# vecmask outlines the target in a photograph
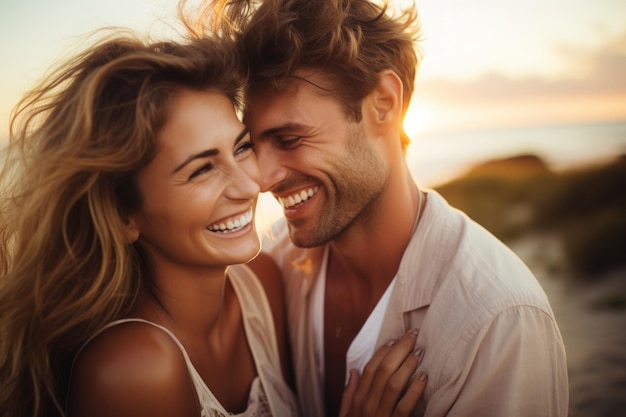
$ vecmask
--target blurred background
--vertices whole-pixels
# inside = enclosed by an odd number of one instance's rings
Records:
[[[417,0],[423,35],[421,46],[423,57],[419,70],[413,100],[405,121],[406,131],[413,139],[406,156],[418,184],[435,189],[511,246],[532,268],[551,300],[567,348],[570,379],[570,417],[623,416],[626,404],[626,162],[626,2],[622,0],[473,0]],[[86,34],[101,26],[125,26],[159,38],[176,36],[176,0],[0,0],[0,142],[8,137],[9,113],[22,95],[60,59],[88,44]],[[281,214],[270,196],[262,195],[258,221],[263,228]],[[391,3],[399,7],[410,2],[398,0]]]

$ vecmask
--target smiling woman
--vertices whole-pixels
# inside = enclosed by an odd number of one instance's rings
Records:
[[[0,169],[0,403],[0,416],[158,416],[224,415],[245,412],[263,417],[295,415],[295,399],[284,377],[289,375],[281,281],[276,266],[264,254],[247,264],[261,250],[253,216],[259,189],[258,167],[247,130],[236,115],[243,85],[238,56],[230,41],[215,37],[172,42],[147,43],[127,33],[109,36],[65,63],[18,104],[6,162]]]
[[[142,199],[142,209],[130,217],[129,231],[139,238],[137,242],[150,257],[155,271],[153,283],[163,291],[171,284],[181,285],[171,277],[181,275],[180,265],[193,264],[223,271],[224,265],[243,263],[253,258],[260,251],[260,243],[251,219],[260,189],[258,168],[247,131],[235,114],[231,100],[222,93],[208,91],[183,91],[175,95],[168,119],[158,135],[160,150],[152,161],[138,173],[137,182]]]

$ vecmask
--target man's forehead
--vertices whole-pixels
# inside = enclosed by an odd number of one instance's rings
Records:
[[[326,95],[330,94],[334,89],[332,80],[330,75],[320,69],[300,68],[287,78],[276,83],[262,82],[257,83],[251,87],[248,93],[249,98],[255,98],[271,96],[289,95],[293,95],[299,92],[302,88],[309,89],[315,94]]]
[[[332,98],[334,89],[332,90],[330,78],[324,71],[305,68],[297,70],[284,84],[279,86],[257,85],[249,90],[244,118],[244,122],[250,126],[252,131],[273,128],[277,125],[293,123],[303,123],[308,117],[308,112],[313,111],[311,105],[316,106],[312,103],[319,103],[314,97]]]

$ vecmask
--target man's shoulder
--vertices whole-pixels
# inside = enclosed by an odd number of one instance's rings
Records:
[[[432,191],[428,197],[429,206],[423,219],[428,221],[428,227],[412,241],[405,264],[407,270],[411,271],[409,280],[413,280],[416,275],[423,282],[414,288],[428,291],[433,302],[444,300],[444,305],[454,301],[475,308],[487,308],[493,304],[515,304],[534,300],[543,305],[545,300],[545,294],[531,271],[514,252],[487,230],[463,213],[449,206],[443,198]]]
[[[444,297],[454,299],[455,303],[462,304],[475,313],[481,312],[488,316],[496,315],[503,311],[520,306],[526,306],[536,308],[551,314],[551,309],[546,294],[534,274],[516,254],[503,244],[490,235],[480,236],[475,235],[460,244],[457,252],[449,264],[445,273],[446,277],[439,289]],[[479,230],[478,235],[483,234]]]
[[[443,198],[435,194],[429,196],[429,203],[432,203],[429,219],[432,223],[414,249],[415,255],[411,270],[425,281],[418,287],[429,292],[430,308],[438,310],[437,315],[445,316],[447,320],[458,320],[465,323],[469,320],[478,320],[481,315],[485,321],[508,309],[523,305],[539,309],[552,315],[547,297],[533,273],[511,249],[480,225],[463,213],[450,207]]]
[[[431,272],[445,277],[445,281],[451,281],[449,291],[466,291],[480,298],[510,299],[514,304],[519,297],[532,297],[545,298],[543,291],[532,272],[516,253],[494,235],[464,213],[449,206],[443,199],[439,196],[437,221],[439,224],[438,233],[429,234],[425,245],[436,249],[429,249],[433,259],[441,259],[440,265],[434,266]]]

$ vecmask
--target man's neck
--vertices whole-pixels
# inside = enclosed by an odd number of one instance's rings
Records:
[[[382,285],[386,287],[396,273],[398,269],[405,250],[409,243],[422,210],[425,197],[412,180],[393,187],[386,189],[380,200],[357,220],[343,234],[332,241],[329,248],[332,262],[339,264],[344,274],[369,283],[368,285],[376,287]]]

